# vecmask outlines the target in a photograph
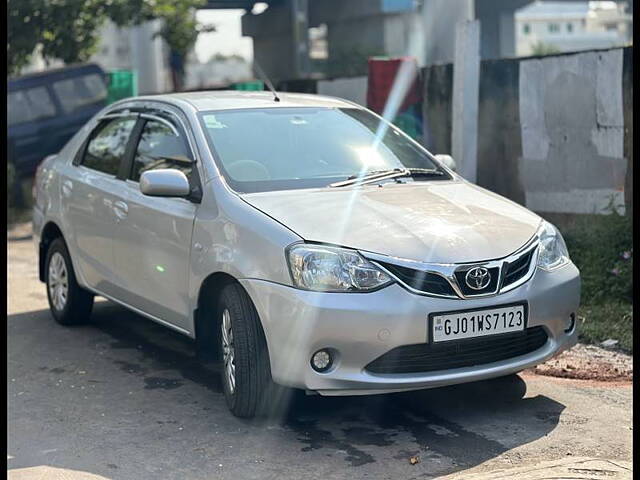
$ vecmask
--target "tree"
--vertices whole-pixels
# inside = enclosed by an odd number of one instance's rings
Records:
[[[16,74],[27,64],[36,47],[40,44],[42,56],[46,59],[60,59],[66,63],[86,62],[97,49],[99,30],[106,20],[110,19],[119,26],[131,26],[155,19],[162,19],[162,28],[156,33],[167,42],[172,53],[172,67],[181,79],[182,73],[181,62],[195,43],[199,33],[206,31],[213,31],[215,27],[199,25],[195,19],[195,9],[204,4],[206,0],[112,0],[108,2],[100,0],[8,0],[7,8],[8,16],[8,69],[10,74]],[[174,85],[177,89],[181,85]]]
[[[539,41],[532,45],[532,54],[536,56],[543,56],[556,54],[561,53],[561,50],[557,47],[555,45],[546,43]]]

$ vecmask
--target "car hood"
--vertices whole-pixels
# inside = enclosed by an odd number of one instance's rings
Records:
[[[368,185],[352,188],[330,188],[280,191],[246,194],[242,196],[248,203],[286,226],[307,241],[328,243],[421,262],[446,263],[476,262],[504,257],[514,252],[533,237],[542,219],[525,208],[507,199],[465,181],[415,182],[403,184]]]

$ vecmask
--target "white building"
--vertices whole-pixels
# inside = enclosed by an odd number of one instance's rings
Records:
[[[626,4],[612,1],[593,1],[571,2],[537,1],[516,12],[516,55],[521,56],[533,55],[537,44],[553,48],[561,52],[613,47],[629,44],[632,40],[632,15],[626,12]]]

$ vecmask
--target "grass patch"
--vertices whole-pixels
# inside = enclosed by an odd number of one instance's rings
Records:
[[[633,310],[632,287],[633,253],[632,217],[614,213],[607,215],[590,215],[581,217],[562,230],[571,258],[580,270],[582,281],[581,307],[578,313],[580,320],[579,326],[580,340],[588,343],[597,343],[611,338],[619,341],[620,348],[632,354]]]
[[[620,349],[628,353],[633,353],[633,318],[632,303],[605,302],[601,304],[591,305],[584,305],[579,308],[578,315],[580,322],[578,325],[580,340],[585,343],[594,343],[596,344],[609,338],[618,340]]]

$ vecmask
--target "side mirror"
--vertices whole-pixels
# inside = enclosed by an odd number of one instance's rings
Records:
[[[434,157],[443,164],[450,169],[455,172],[456,170],[456,163],[452,156],[445,154],[438,154]]]
[[[190,187],[188,179],[184,173],[176,169],[158,169],[143,172],[140,178],[139,188],[144,195],[162,197],[187,197],[190,193]]]

